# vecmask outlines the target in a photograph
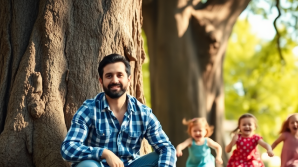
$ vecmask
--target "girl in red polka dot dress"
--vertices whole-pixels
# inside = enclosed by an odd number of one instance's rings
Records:
[[[257,145],[259,144],[264,148],[267,150],[268,156],[272,157],[274,155],[272,151],[272,149],[270,145],[263,141],[262,137],[256,134],[254,134],[254,132],[257,126],[257,122],[256,118],[252,114],[246,113],[241,116],[238,120],[238,127],[233,131],[235,134],[233,137],[231,142],[226,146],[225,151],[229,153],[232,149],[232,148],[236,143],[236,148],[233,152],[228,162],[227,167],[264,167],[264,165],[260,158],[260,155],[257,149]]]

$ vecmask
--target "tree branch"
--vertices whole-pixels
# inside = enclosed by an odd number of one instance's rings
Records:
[[[277,19],[281,16],[281,12],[279,6],[280,1],[278,0],[276,0],[276,5],[275,5],[278,11],[278,15],[275,19],[274,22],[273,22],[276,33],[277,47],[280,59],[281,59],[281,63],[284,64],[285,64],[285,61],[281,51],[280,40],[280,34],[277,27]]]

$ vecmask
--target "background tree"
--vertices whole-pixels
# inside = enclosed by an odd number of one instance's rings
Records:
[[[183,117],[190,118],[200,116],[207,117],[209,123],[215,126],[215,134],[211,137],[224,146],[223,133],[224,105],[223,68],[223,64],[227,45],[233,26],[241,12],[247,7],[255,13],[260,14],[266,17],[269,12],[262,9],[258,0],[252,1],[248,7],[250,0],[244,0],[240,1],[236,0],[165,0],[161,1],[153,0],[144,0],[143,4],[144,28],[148,41],[148,48],[150,60],[150,70],[151,102],[153,110],[161,122],[166,132],[175,146],[187,137],[184,126],[182,126],[181,121]],[[279,0],[273,1],[266,1],[272,8],[277,7],[278,15],[273,23],[277,29],[277,20],[282,12],[286,13],[290,13],[297,10],[296,3],[292,0],[285,0],[290,4],[296,4],[281,8]],[[272,44],[275,48],[279,49],[278,54],[279,60],[285,61],[280,51],[281,45],[281,34],[277,33],[275,39]],[[184,166],[187,156],[178,159],[177,166]],[[288,23],[293,27],[297,27],[296,24]],[[227,162],[227,157],[223,157],[225,162]]]
[[[141,36],[141,28],[142,20],[141,9],[142,1],[126,0],[96,1],[92,0],[84,1],[71,0],[51,1],[19,0],[21,1],[0,1],[0,118],[0,166],[34,166],[38,167],[57,166],[69,166],[69,164],[63,161],[60,152],[60,146],[65,136],[73,115],[84,100],[93,97],[102,90],[99,85],[97,69],[99,61],[107,54],[114,53],[125,55],[130,61],[132,73],[132,82],[129,88],[129,92],[143,103],[142,79],[141,66],[144,60],[143,44]]]
[[[223,145],[222,123],[224,116],[223,79],[222,72],[224,56],[229,36],[230,36],[233,26],[241,12],[247,7],[249,0],[209,0],[205,3],[198,1],[177,0],[149,1],[143,1],[144,29],[147,37],[150,62],[151,102],[153,110],[162,124],[163,128],[168,135],[174,145],[176,145],[184,140],[188,136],[185,132],[185,128],[181,123],[183,117],[190,118],[200,116],[207,117],[209,123],[215,126],[215,132],[213,136],[215,140]],[[178,159],[177,166],[185,166],[186,155]]]

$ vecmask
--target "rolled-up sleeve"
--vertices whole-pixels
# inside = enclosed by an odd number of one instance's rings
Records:
[[[150,144],[159,155],[159,162],[158,160],[159,167],[172,167],[176,166],[176,151],[174,146],[172,145],[164,131],[163,131],[160,123],[152,112],[151,112],[149,116],[148,125],[147,131],[146,132],[145,137],[148,141]]]

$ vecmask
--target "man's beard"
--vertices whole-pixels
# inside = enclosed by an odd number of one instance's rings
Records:
[[[104,91],[106,95],[113,99],[116,99],[120,97],[126,92],[127,88],[128,87],[122,87],[124,86],[120,83],[117,84],[113,83],[111,84],[109,84],[108,87],[103,86]],[[116,90],[112,91],[111,88],[113,86],[119,86],[120,88],[120,90],[118,91]]]

